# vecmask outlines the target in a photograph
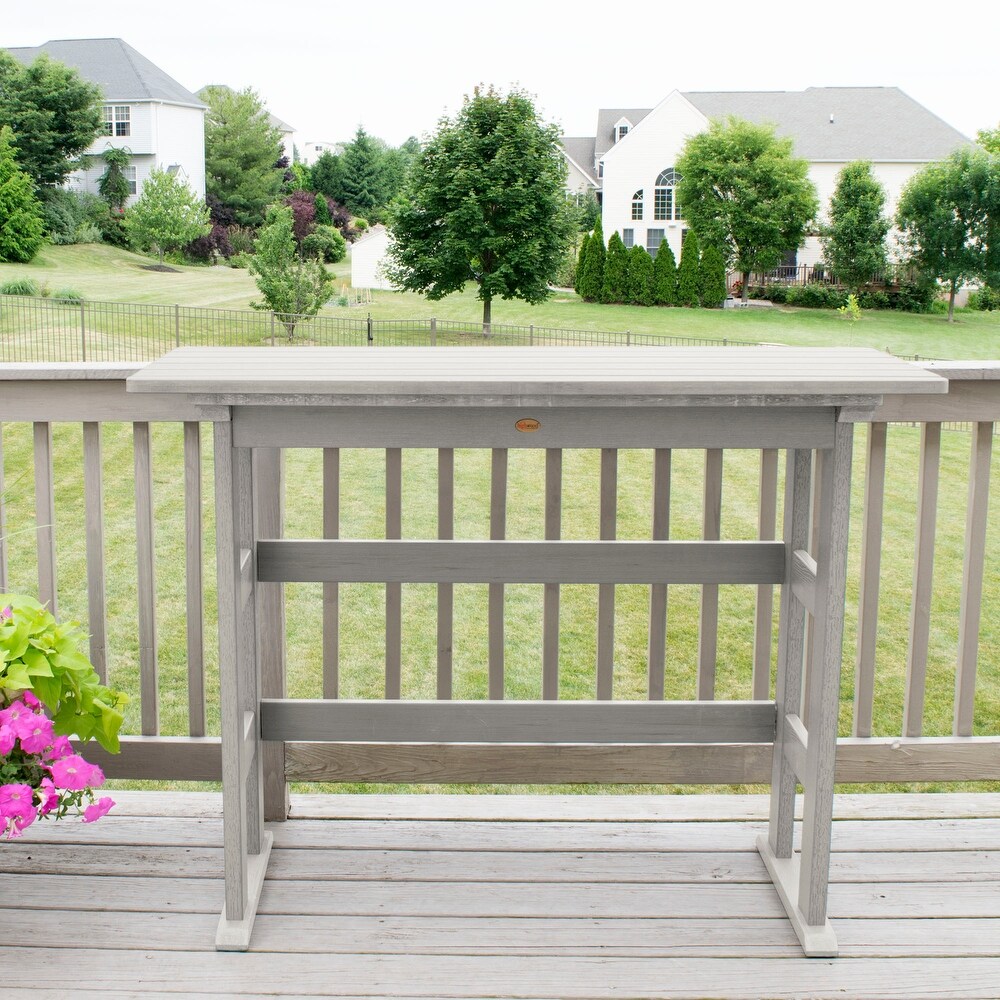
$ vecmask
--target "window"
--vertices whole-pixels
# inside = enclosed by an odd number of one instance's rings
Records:
[[[666,168],[657,178],[654,193],[654,218],[658,221],[675,221],[681,218],[680,207],[675,194],[675,185],[681,181],[681,176],[672,168]]]
[[[630,249],[634,244],[634,228],[624,228],[622,231],[622,238],[625,248]]]
[[[661,243],[665,238],[665,229],[651,229],[647,231],[647,239],[646,248],[651,257],[655,259]]]
[[[629,124],[621,124],[617,126],[616,133],[616,142],[619,141],[627,135],[629,131]]]
[[[129,191],[130,195],[135,195],[137,192],[137,185],[136,166],[126,166],[123,171],[124,176],[129,186]]]
[[[130,136],[130,106],[103,106],[103,118],[104,134],[117,137]]]
[[[603,179],[604,167],[604,162],[601,160],[598,164],[598,177]]]
[[[643,218],[643,191],[641,188],[632,195],[632,205],[631,216],[632,220],[641,221]]]

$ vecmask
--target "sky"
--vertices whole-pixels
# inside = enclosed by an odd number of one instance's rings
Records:
[[[896,86],[967,136],[1000,122],[1000,4],[993,0],[958,0],[942,5],[923,0],[840,0],[836,3],[741,3],[676,0],[559,4],[538,0],[506,0],[502,3],[382,0],[349,4],[315,0],[237,0],[232,4],[185,0],[156,5],[107,0],[96,5],[54,0],[44,4],[0,0],[0,46],[29,46],[61,38],[121,37],[190,91],[212,82],[256,89],[272,113],[296,128],[295,142],[350,140],[359,125],[393,145],[432,133],[441,115],[454,113],[477,84],[516,87],[532,94],[544,119],[558,124],[567,136],[593,135],[599,107],[652,107],[673,90],[801,90],[811,86]]]

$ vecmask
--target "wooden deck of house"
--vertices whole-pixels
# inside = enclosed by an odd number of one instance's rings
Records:
[[[747,998],[1000,998],[1000,795],[968,794],[839,796],[836,800],[830,908],[842,952],[839,959],[805,959],[753,843],[766,824],[767,798],[762,796],[293,796],[290,821],[270,825],[276,839],[249,953],[216,953],[213,938],[223,902],[221,797],[213,793],[118,793],[119,807],[100,824],[40,824],[0,850],[0,959],[4,998],[30,1000],[185,997],[288,997]]]

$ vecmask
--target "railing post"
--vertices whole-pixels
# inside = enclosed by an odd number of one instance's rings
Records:
[[[367,315],[366,323],[367,335],[367,341],[369,345],[373,345],[373,326],[370,311]]]
[[[529,346],[533,346],[533,340],[534,326],[532,323],[529,327]]]
[[[626,346],[629,347],[631,343],[630,332],[630,330],[626,330]]]
[[[82,359],[85,363],[87,359],[86,352],[86,339],[85,316],[85,303],[81,301],[80,306],[81,349]]]
[[[181,344],[180,338],[179,305],[175,303],[174,309],[175,331],[175,346],[179,348]]]
[[[430,337],[431,347],[436,346],[436,328],[437,330],[436,318],[430,318]]]
[[[274,347],[275,345],[275,315],[273,311],[270,315],[271,335],[271,346]]]

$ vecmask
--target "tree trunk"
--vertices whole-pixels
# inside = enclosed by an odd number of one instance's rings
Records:
[[[957,279],[952,279],[951,283],[947,321],[950,323],[954,323],[954,307],[957,289]]]
[[[486,297],[483,301],[483,337],[489,337],[491,333],[491,297]]]
[[[742,276],[742,295],[741,299],[743,306],[747,306],[749,295],[749,287],[751,272],[745,271],[741,272]]]

